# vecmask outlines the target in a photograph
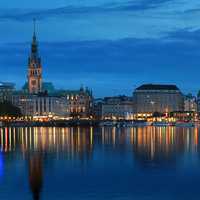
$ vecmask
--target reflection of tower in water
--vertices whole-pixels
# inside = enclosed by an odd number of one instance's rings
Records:
[[[66,128],[57,128],[53,127],[47,128],[40,127],[36,128],[31,127],[19,128],[12,128],[4,128],[0,129],[0,150],[3,152],[19,152],[19,156],[20,155],[24,156],[27,152],[50,152],[55,154],[58,159],[60,155],[61,156],[67,156],[68,159],[74,159],[75,157],[81,159],[90,159],[92,155],[93,147],[93,140],[94,134],[93,127],[88,127],[80,128],[82,127]]]
[[[33,196],[33,200],[39,200],[42,188],[43,180],[43,165],[42,156],[39,154],[34,154],[36,155],[31,155],[29,161],[29,180],[30,188],[32,192]]]
[[[4,166],[10,166],[11,157],[12,155],[14,161],[19,159],[24,160],[27,164],[29,173],[26,175],[30,175],[26,179],[29,184],[31,193],[32,191],[33,200],[41,200],[42,191],[46,186],[44,180],[44,172],[46,164],[51,165],[55,160],[69,160],[69,163],[76,164],[81,162],[80,168],[89,170],[88,165],[93,164],[93,158],[102,158],[106,160],[118,159],[122,164],[126,164],[133,160],[139,167],[147,167],[147,169],[154,169],[161,165],[161,167],[173,168],[177,166],[178,161],[186,154],[193,155],[195,154],[200,155],[199,150],[199,146],[200,142],[199,137],[199,128],[181,128],[169,127],[165,128],[155,127],[131,128],[110,128],[106,127],[97,129],[92,127],[56,128],[36,128],[4,128],[0,129],[0,149],[2,153],[6,154],[5,161],[10,163]],[[51,175],[47,178],[51,179]],[[65,171],[65,166],[62,166]],[[108,164],[104,162],[106,166]],[[94,162],[99,162],[95,160]]]

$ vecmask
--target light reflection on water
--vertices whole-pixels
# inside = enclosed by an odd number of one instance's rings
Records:
[[[33,199],[37,200],[42,199],[131,199],[179,199],[190,198],[200,196],[200,192],[193,193],[193,190],[200,181],[199,138],[199,128],[181,128],[169,127],[165,128],[157,127],[131,128],[96,128],[90,127],[82,128],[78,127],[70,128],[31,128],[6,128],[0,129],[0,199]],[[187,187],[187,191],[182,191],[182,187]],[[154,188],[159,186],[159,192]],[[177,178],[174,181],[170,178]],[[195,182],[195,186],[190,184]]]

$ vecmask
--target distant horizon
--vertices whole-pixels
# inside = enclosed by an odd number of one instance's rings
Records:
[[[180,86],[173,83],[157,83],[159,82],[149,83],[145,82],[140,84],[139,84],[134,87],[130,93],[131,94],[126,93],[128,94],[123,93],[117,94],[118,93],[111,95],[111,94],[99,96],[94,95],[95,98],[101,98],[111,96],[124,96],[122,95],[128,96],[132,96],[133,93],[136,88],[144,84],[162,85],[176,85],[184,95],[193,94],[191,95],[197,96],[197,95],[200,90],[195,94],[191,92],[190,91],[186,92],[183,90],[182,90]],[[62,86],[64,87],[58,87],[51,81],[45,81],[44,79],[43,83],[52,83],[54,87],[55,90],[78,90],[82,87],[84,87],[84,89],[87,87],[92,90],[93,94],[96,92],[91,88],[86,85],[82,84],[78,87],[70,88]],[[15,83],[10,81],[5,81],[9,83],[13,83],[15,84],[16,90],[21,90],[25,84],[26,82],[21,87],[19,86]],[[4,82],[2,81],[0,81],[0,82]]]

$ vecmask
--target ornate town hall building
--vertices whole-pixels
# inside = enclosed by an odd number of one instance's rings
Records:
[[[35,21],[34,24],[34,30],[33,39],[31,47],[31,53],[28,62],[28,90],[29,94],[37,94],[41,92],[42,92],[42,71],[41,58],[39,57],[38,50],[38,45],[36,37],[35,25]]]

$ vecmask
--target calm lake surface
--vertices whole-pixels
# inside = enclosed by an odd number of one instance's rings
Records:
[[[97,128],[90,127],[86,128],[6,128],[0,129],[0,200],[16,200],[63,200],[67,199],[74,200],[106,199],[129,200],[172,200],[176,199],[185,200],[193,200],[200,199],[200,129],[196,128],[183,128],[169,127],[165,128],[157,127],[131,128]]]

